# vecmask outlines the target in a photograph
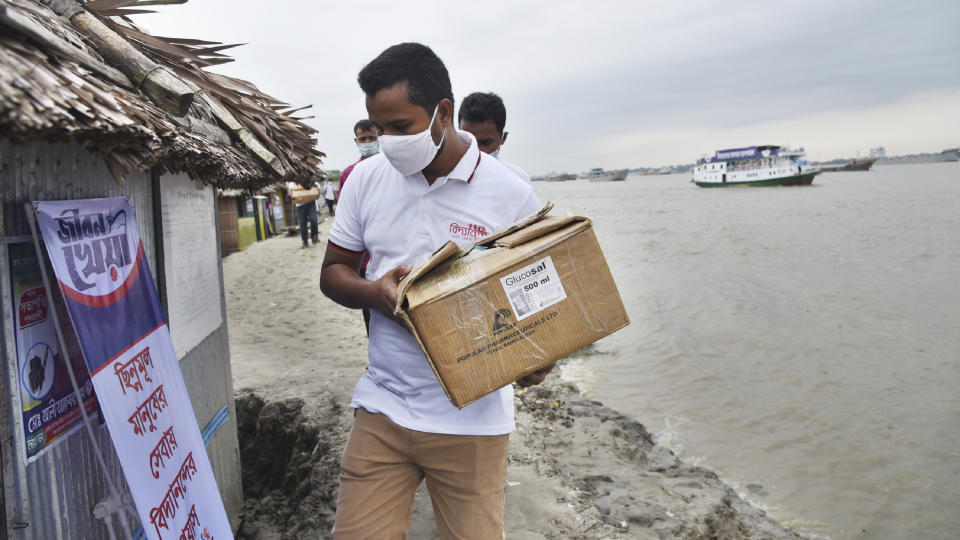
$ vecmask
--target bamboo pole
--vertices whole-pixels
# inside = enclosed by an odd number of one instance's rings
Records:
[[[43,44],[64,57],[77,59],[81,64],[97,73],[113,83],[123,87],[131,87],[130,83],[124,74],[91,55],[86,51],[73,45],[33,20],[4,5],[0,5],[0,26],[6,26]]]
[[[187,84],[168,70],[149,59],[122,37],[108,27],[95,16],[86,11],[80,11],[70,18],[71,25],[91,40],[107,62],[120,70],[158,106],[165,111],[179,117],[184,116],[192,103],[195,93]]]

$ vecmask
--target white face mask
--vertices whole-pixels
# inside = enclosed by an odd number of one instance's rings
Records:
[[[421,171],[433,161],[445,137],[445,130],[440,142],[434,145],[430,130],[436,117],[439,107],[437,106],[427,129],[421,133],[410,135],[380,135],[379,140],[381,149],[384,155],[397,171],[406,176],[414,174]]]
[[[379,145],[378,141],[374,141],[366,143],[357,143],[358,148],[360,153],[362,157],[366,158],[375,155],[379,152]]]

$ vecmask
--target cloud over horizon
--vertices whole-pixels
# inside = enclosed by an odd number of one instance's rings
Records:
[[[543,3],[524,1],[454,6],[429,2],[317,4],[279,0],[266,5],[245,0],[211,0],[161,8],[160,13],[139,16],[134,20],[155,34],[249,44],[231,52],[238,60],[216,70],[255,82],[263,90],[294,105],[313,103],[311,125],[318,129],[318,147],[328,155],[323,167],[337,170],[358,159],[350,131],[355,121],[367,115],[355,76],[362,66],[390,44],[415,40],[431,46],[448,66],[457,100],[474,91],[494,91],[504,98],[508,111],[509,143],[504,146],[504,157],[534,174],[566,170],[573,172],[599,166],[614,168],[688,163],[719,148],[755,144],[789,144],[807,147],[810,159],[842,158],[883,144],[891,154],[937,151],[960,143],[960,31],[960,3],[941,1],[918,3],[856,1],[841,3],[818,1],[776,5],[757,1],[721,4],[699,1],[677,5],[669,2]]]

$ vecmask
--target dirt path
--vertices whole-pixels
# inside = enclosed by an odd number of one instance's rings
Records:
[[[339,460],[353,417],[348,405],[354,384],[366,368],[366,339],[360,313],[335,304],[320,293],[319,280],[323,246],[301,249],[298,235],[262,241],[223,259],[234,386],[236,392],[245,502],[243,523],[237,538],[282,539],[328,538],[335,506]],[[642,425],[581,396],[553,374],[542,386],[517,393],[517,430],[511,437],[506,495],[505,530],[510,539],[633,538],[792,538],[796,536],[742,501],[710,471],[682,463],[669,450],[656,446]],[[430,501],[422,486],[418,492],[409,538],[437,538]],[[325,243],[331,218],[320,225],[321,243]]]

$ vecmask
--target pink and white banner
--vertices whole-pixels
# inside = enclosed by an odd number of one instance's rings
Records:
[[[40,201],[34,203],[39,226],[111,436],[148,539],[211,540],[232,539],[232,534],[157,295],[133,211],[125,198],[63,201]]]

